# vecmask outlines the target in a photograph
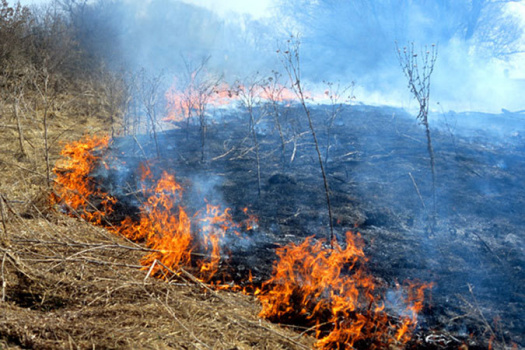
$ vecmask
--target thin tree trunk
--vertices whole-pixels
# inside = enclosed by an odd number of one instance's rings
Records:
[[[288,42],[288,49],[283,53],[285,58],[283,62],[289,76],[293,88],[298,98],[307,117],[310,129],[314,142],[323,179],[324,186],[329,219],[330,238],[330,242],[332,249],[335,239],[333,221],[333,216],[330,197],[330,190],[323,162],[322,156],[309,109],[306,104],[306,98],[301,86],[301,76],[299,54],[299,41],[292,42],[290,39]]]
[[[0,242],[6,243],[8,235],[7,222],[7,215],[5,207],[4,200],[3,196],[0,193],[0,213],[2,221],[3,233],[3,234],[0,238]]]
[[[13,106],[15,117],[16,118],[18,135],[20,150],[22,156],[26,156],[26,153],[24,145],[24,139],[23,128],[21,122],[21,118],[19,108],[19,99],[17,96],[14,101]]]
[[[155,117],[155,112],[153,111],[147,114],[151,115],[150,116],[150,119],[151,123],[153,136],[155,144],[157,157],[160,158],[160,149],[158,141],[156,128]]]
[[[275,122],[277,126],[281,142],[281,157],[283,168],[285,165],[286,144],[279,117],[279,113],[278,106],[276,102],[277,101],[272,101],[272,105],[275,119]]]
[[[314,141],[319,163],[321,169],[325,191],[327,205],[329,217],[330,239],[331,245],[333,245],[334,239],[333,216],[330,197],[330,191],[328,182],[325,170],[323,163],[322,157],[317,138],[311,117],[310,112],[305,103],[303,99],[302,102],[303,109],[304,109],[308,119],[309,125]],[[301,88],[299,86],[299,90],[302,96]]]
[[[432,233],[435,227],[437,216],[437,210],[436,187],[436,181],[435,162],[435,158],[428,121],[424,122],[426,132],[427,140],[427,147],[430,158],[431,172],[432,188],[431,186],[432,196],[432,211],[430,219],[430,229]]]
[[[201,140],[201,162],[203,162],[204,164],[205,158],[205,148],[207,133],[207,125],[206,120],[204,115],[200,115],[199,118],[200,122]]]
[[[247,109],[249,109],[250,119],[250,123],[253,140],[255,148],[256,156],[257,169],[258,191],[258,195],[260,198],[261,192],[261,180],[260,163],[259,146],[256,132],[255,127],[255,120],[253,116],[253,110],[251,106]]]
[[[45,155],[46,169],[46,173],[47,187],[50,187],[51,183],[51,172],[49,154],[48,132],[48,109],[47,104],[44,111],[43,121],[44,131],[44,149]]]

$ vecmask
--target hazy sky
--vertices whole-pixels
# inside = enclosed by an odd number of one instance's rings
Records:
[[[461,109],[470,109],[470,105],[474,105],[479,111],[481,103],[488,109],[497,111],[503,107],[509,109],[523,109],[523,97],[515,95],[522,89],[515,90],[509,83],[508,77],[520,85],[519,79],[525,80],[525,54],[513,55],[508,61],[482,60],[468,51],[468,44],[452,40],[446,43],[441,43],[438,64],[433,79],[433,94],[443,105],[448,99],[451,107],[456,100],[467,101],[468,105],[455,106]],[[327,41],[311,42],[304,40],[302,49],[323,48],[322,52],[313,50],[311,55],[302,55],[306,67],[310,56],[311,67],[320,75],[332,73],[332,76],[314,77],[312,79],[354,80],[363,87],[370,85],[369,89],[356,94],[385,102],[402,100],[402,96],[396,95],[398,86],[405,87],[404,77],[400,73],[392,43],[390,59],[386,62],[380,61],[374,66],[369,58],[375,55],[374,41],[369,39],[368,32],[361,36],[358,26],[355,36],[354,48],[364,55],[354,55],[351,60],[347,60],[345,54],[348,32],[342,31],[342,37],[332,35],[340,30],[345,29],[344,16],[334,13],[339,22],[335,22],[332,17],[323,17],[317,39],[327,39],[321,35],[327,32],[333,40],[331,46],[314,46]],[[203,30],[190,37],[196,40],[201,38],[203,43],[212,43],[209,49],[215,52],[214,58],[227,60],[228,68],[233,71],[237,68],[242,71],[245,62],[244,51],[236,52],[231,45],[238,42],[232,40],[222,41],[218,40],[226,37],[227,29],[235,26],[221,27],[216,31],[206,31],[203,21],[213,19],[210,24],[214,26],[215,16],[187,18],[182,14],[175,13],[175,17],[184,25]],[[234,20],[239,19],[241,14],[249,15],[256,19],[275,16],[275,7],[287,0],[177,0],[185,3],[205,8],[222,17]],[[140,41],[140,45],[132,38],[129,47],[134,53],[138,50],[146,56],[155,58],[164,57],[170,62],[180,54],[178,44],[191,48],[195,42],[184,42],[186,36],[178,36],[172,41],[160,42],[173,36],[170,32],[166,38],[158,34],[164,26],[155,27],[153,23],[148,23],[155,28],[153,37]],[[254,25],[247,21],[255,31],[238,37],[241,43],[254,43],[258,49],[266,38],[262,35],[267,22],[276,24],[270,20]],[[522,19],[521,23],[525,27],[525,0],[507,4],[508,13],[517,14]],[[49,3],[54,0],[19,0],[24,5]],[[154,0],[121,0],[133,4],[147,4]],[[156,15],[165,15],[162,9],[167,0],[154,2],[160,9]],[[264,61],[264,55],[259,55],[251,60],[252,66],[256,58]],[[294,17],[300,8],[287,14]],[[206,11],[193,11],[203,16]],[[393,94],[388,100],[384,92]],[[420,24],[416,15],[415,27]],[[364,62],[365,66],[361,67],[359,62]],[[156,65],[166,62],[159,60]],[[17,0],[7,0],[12,4]],[[386,68],[380,65],[382,62],[386,64]],[[376,96],[375,91],[383,92]],[[525,47],[523,41],[519,47]],[[243,26],[245,21],[239,21]],[[176,23],[172,27],[177,28]]]
[[[221,15],[225,15],[232,12],[237,12],[250,15],[255,18],[259,18],[269,16],[271,8],[275,2],[275,0],[253,0],[249,1],[245,0],[180,0],[183,2],[204,7],[212,10]],[[22,5],[40,4],[50,2],[50,0],[19,0]],[[15,3],[15,0],[7,0],[11,3]]]
[[[270,15],[270,10],[274,3],[274,0],[258,0],[256,1],[238,0],[181,0],[184,2],[205,7],[210,9],[222,15],[226,14],[232,11],[249,14],[256,18],[264,17]]]

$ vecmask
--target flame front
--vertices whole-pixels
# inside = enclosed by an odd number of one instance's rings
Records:
[[[67,209],[68,214],[78,215],[87,220],[133,240],[143,242],[151,251],[141,259],[141,264],[148,268],[153,266],[152,273],[157,273],[165,266],[176,273],[181,267],[193,265],[192,252],[199,248],[199,278],[205,281],[210,281],[216,273],[221,259],[222,249],[220,245],[221,239],[230,234],[238,235],[242,225],[233,222],[229,209],[221,210],[221,207],[208,204],[206,210],[191,217],[182,204],[182,188],[173,175],[165,172],[156,181],[148,163],[139,164],[141,190],[146,199],[141,206],[138,222],[127,216],[119,225],[108,225],[101,220],[112,211],[117,200],[95,187],[95,180],[89,175],[100,163],[109,168],[103,156],[109,144],[109,138],[93,136],[66,145],[61,153],[63,157],[55,168],[56,179],[53,200]],[[94,205],[91,200],[98,202],[98,206]],[[160,264],[154,264],[157,260]]]
[[[417,315],[422,309],[425,290],[431,288],[430,284],[411,283],[399,288],[395,293],[398,299],[393,307],[381,298],[385,288],[364,269],[366,261],[361,237],[348,231],[344,247],[334,241],[330,250],[323,242],[308,238],[302,244],[292,244],[278,249],[274,275],[254,292],[262,305],[260,316],[277,322],[300,324],[307,327],[318,339],[316,347],[326,349],[358,347],[374,349],[387,348],[390,343],[401,347],[411,340],[417,321]],[[257,228],[257,220],[244,209],[247,219],[241,223],[234,223],[230,209],[223,210],[218,206],[207,203],[205,209],[189,216],[183,205],[183,189],[172,174],[163,172],[157,181],[148,163],[140,164],[140,185],[145,199],[141,207],[138,221],[128,217],[117,226],[105,225],[101,219],[112,211],[116,200],[96,187],[90,173],[101,164],[108,168],[103,156],[109,143],[108,138],[87,137],[83,140],[67,144],[61,154],[64,158],[55,166],[56,182],[54,194],[55,202],[67,208],[70,215],[76,212],[84,218],[135,241],[143,242],[151,250],[141,260],[141,264],[159,277],[166,276],[165,267],[176,273],[183,267],[189,266],[202,281],[211,283],[217,288],[243,289],[239,286],[223,285],[226,273],[218,274],[224,253],[221,243],[227,236],[234,239],[245,239],[241,233]],[[404,308],[395,319],[387,314],[387,310],[399,309],[400,305]],[[95,200],[99,205],[93,205],[89,200]]]
[[[277,250],[278,260],[272,278],[264,283],[261,290],[256,293],[263,307],[260,316],[272,320],[287,323],[300,323],[315,329],[318,340],[317,347],[327,349],[351,346],[359,342],[361,346],[380,348],[389,344],[404,344],[410,340],[410,336],[417,322],[417,311],[421,310],[425,290],[430,285],[413,285],[408,288],[409,297],[406,301],[407,308],[414,311],[409,318],[403,315],[401,324],[391,324],[373,278],[364,269],[364,264],[367,260],[364,254],[360,237],[348,232],[346,236],[346,247],[342,248],[337,242],[333,242],[333,249],[324,248],[322,241],[313,242],[313,238],[308,238],[301,244],[291,244]]]
[[[188,122],[195,116],[201,113],[206,113],[207,106],[215,108],[229,106],[233,106],[248,95],[261,102],[276,103],[283,103],[287,104],[298,99],[293,91],[282,85],[274,82],[266,82],[262,81],[249,86],[239,83],[235,83],[231,86],[223,82],[214,84],[206,83],[198,83],[193,75],[188,84],[183,87],[176,80],[165,94],[167,115],[163,120],[167,122],[180,122],[184,121]],[[307,91],[306,95],[311,98],[312,94]]]
[[[191,225],[190,220],[183,207],[179,205],[182,197],[182,188],[176,181],[173,175],[163,172],[161,177],[152,190],[144,190],[149,195],[146,201],[140,209],[140,221],[136,224],[129,218],[125,219],[118,230],[122,235],[133,240],[144,240],[148,248],[154,250],[141,260],[142,265],[149,266],[157,260],[174,271],[181,266],[189,264],[191,260],[192,242]],[[142,177],[143,181],[151,173],[148,167],[142,167]],[[152,272],[157,272],[162,266],[155,266]]]
[[[109,137],[91,136],[86,136],[83,140],[75,141],[65,145],[60,154],[63,158],[57,164],[53,170],[56,176],[54,191],[52,198],[52,202],[61,205],[66,211],[79,216],[88,221],[96,224],[100,224],[104,216],[112,212],[116,199],[110,196],[96,187],[90,175],[98,163],[109,144]],[[98,199],[99,203],[92,203],[91,199]]]

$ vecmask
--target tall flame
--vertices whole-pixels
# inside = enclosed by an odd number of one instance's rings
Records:
[[[358,342],[381,348],[387,344],[405,343],[410,340],[410,335],[417,322],[416,312],[421,310],[425,290],[431,286],[426,285],[408,288],[409,297],[406,301],[407,308],[414,309],[411,317],[402,317],[401,325],[391,325],[385,310],[385,303],[376,291],[377,287],[376,282],[364,269],[364,264],[367,260],[364,254],[360,237],[348,232],[346,236],[346,247],[342,248],[337,242],[333,242],[333,249],[324,248],[322,241],[313,242],[313,237],[308,238],[301,244],[291,244],[277,250],[278,261],[274,268],[274,276],[264,283],[261,290],[256,293],[263,307],[259,316],[282,322],[300,322],[315,328],[318,339],[317,346],[326,349],[338,348],[343,345],[353,346]]]
[[[190,220],[183,207],[179,205],[182,197],[182,189],[173,176],[163,171],[161,178],[151,190],[145,190],[149,195],[146,201],[140,209],[140,221],[136,224],[128,217],[120,224],[119,233],[133,240],[144,240],[147,246],[155,251],[143,257],[141,263],[146,266],[152,265],[156,259],[168,267],[173,269],[191,263],[192,237]],[[150,172],[148,166],[143,168],[143,180]],[[161,267],[155,266],[153,272],[158,271]]]
[[[82,140],[78,141],[74,141],[65,145],[60,153],[63,158],[56,165],[53,170],[56,176],[52,201],[62,206],[67,212],[71,212],[83,218],[88,221],[96,224],[100,224],[104,216],[112,211],[115,203],[116,199],[110,196],[96,187],[90,175],[101,159],[109,143],[109,137],[93,136],[87,136]],[[99,199],[98,206],[91,202],[92,199]]]

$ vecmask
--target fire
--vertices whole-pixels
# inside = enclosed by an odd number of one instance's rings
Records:
[[[142,258],[141,263],[145,266],[151,266],[156,259],[166,266],[175,270],[179,267],[191,263],[192,239],[190,219],[180,203],[182,196],[182,189],[173,176],[163,171],[161,178],[151,190],[146,189],[145,192],[149,195],[146,201],[140,209],[140,221],[136,224],[129,218],[125,219],[118,230],[121,234],[133,240],[144,240],[147,247],[155,250]],[[147,178],[151,173],[148,167],[143,167],[142,179]],[[157,272],[161,267],[156,265],[152,272]]]
[[[211,248],[211,255],[209,261],[201,263],[200,270],[201,275],[205,276],[207,281],[211,280],[215,275],[217,273],[221,257],[222,250],[220,244],[221,240],[228,234],[240,235],[237,230],[238,226],[232,219],[229,208],[221,212],[220,206],[207,204],[205,213],[201,214],[197,213],[199,223],[201,230],[202,245],[205,251],[209,252]]]
[[[119,225],[105,225],[101,219],[111,213],[116,200],[96,187],[94,180],[90,175],[98,164],[108,167],[103,156],[109,144],[109,139],[93,136],[66,145],[61,153],[63,158],[54,169],[57,176],[53,200],[95,224],[105,226],[110,230],[132,240],[143,242],[152,251],[140,260],[146,269],[153,265],[152,273],[160,272],[163,265],[175,271],[184,266],[192,266],[194,262],[192,254],[197,248],[201,254],[199,276],[203,281],[210,281],[216,273],[221,259],[222,249],[219,242],[227,235],[239,235],[240,229],[247,229],[248,224],[244,225],[234,223],[229,208],[223,211],[219,206],[207,205],[206,210],[191,217],[182,204],[183,199],[182,188],[173,175],[166,172],[156,181],[148,163],[139,164],[140,184],[145,200],[141,207],[138,222],[127,216]],[[98,209],[89,200],[100,202]],[[155,260],[163,264],[154,265]]]
[[[243,207],[243,212],[247,217],[247,219],[243,222],[245,222],[246,228],[247,231],[251,231],[254,230],[258,228],[258,218],[254,215],[250,214],[248,209],[246,206],[244,209]]]
[[[191,119],[195,115],[205,112],[208,106],[216,107],[227,106],[232,104],[238,100],[238,96],[228,84],[224,83],[215,83],[211,82],[198,83],[195,76],[192,75],[189,83],[184,87],[179,87],[176,79],[173,85],[169,88],[165,95],[167,115],[163,120],[169,122],[178,122]]]
[[[201,113],[205,113],[208,106],[215,107],[233,106],[242,99],[241,95],[251,94],[261,102],[286,103],[297,100],[297,98],[294,92],[281,84],[271,82],[267,83],[255,84],[249,87],[245,85],[236,82],[232,85],[223,82],[208,86],[197,83],[196,79],[193,75],[186,87],[180,87],[176,80],[165,94],[167,115],[162,121],[173,122],[189,121],[192,117]],[[306,96],[312,96],[309,92]]]
[[[407,309],[411,311],[411,317],[402,316],[402,325],[392,325],[385,309],[385,303],[377,291],[378,287],[376,281],[364,270],[364,264],[367,260],[364,254],[360,237],[348,232],[346,236],[346,247],[342,248],[337,242],[333,242],[333,249],[325,249],[323,240],[313,243],[313,237],[308,238],[301,244],[291,244],[277,250],[278,261],[274,268],[274,276],[264,283],[261,290],[256,293],[263,307],[260,316],[274,321],[300,323],[315,329],[319,348],[328,349],[352,346],[358,343],[362,346],[367,346],[381,348],[387,344],[404,344],[410,340],[410,335],[417,322],[417,312],[421,310],[424,292],[431,285],[413,286],[408,287],[408,297],[405,301]]]
[[[196,213],[193,217],[188,216],[186,209],[182,205],[182,188],[173,175],[163,172],[161,178],[155,183],[153,179],[153,175],[148,165],[141,164],[141,181],[144,193],[149,196],[141,208],[140,221],[136,223],[128,217],[122,222],[118,232],[123,235],[133,240],[145,241],[146,246],[154,251],[142,258],[141,263],[146,267],[151,266],[156,260],[163,264],[155,266],[151,272],[157,272],[162,269],[162,265],[166,266],[176,272],[180,267],[191,266],[194,261],[192,252],[198,251],[200,259],[196,262],[199,267],[199,276],[201,280],[208,282],[216,275],[223,253],[220,243],[226,235],[239,235],[240,224],[234,222],[230,213],[230,209],[221,210],[220,206],[207,204],[205,211]],[[152,190],[148,190],[148,186],[144,185],[146,181],[153,181],[155,185]]]
[[[254,292],[262,305],[261,317],[282,323],[297,323],[310,328],[318,340],[317,347],[325,349],[357,347],[362,348],[387,348],[390,343],[400,347],[410,341],[417,322],[417,315],[422,310],[425,292],[432,284],[409,283],[393,292],[397,299],[394,303],[382,297],[385,287],[365,270],[366,258],[361,237],[348,232],[343,246],[334,241],[330,250],[322,240],[315,241],[311,236],[300,244],[290,244],[277,250],[278,260],[275,265],[273,276]],[[164,171],[157,180],[147,162],[139,165],[139,183],[144,199],[138,219],[127,218],[118,225],[106,227],[114,232],[136,241],[142,242],[151,250],[141,260],[141,264],[154,275],[165,276],[164,265],[176,273],[183,267],[189,267],[201,281],[209,283],[220,289],[243,290],[239,285],[224,284],[228,271],[220,271],[220,263],[232,253],[223,247],[225,239],[245,239],[245,233],[257,228],[257,220],[245,207],[242,211],[247,219],[238,223],[233,220],[231,209],[206,203],[205,209],[189,215],[183,204],[183,188],[176,180],[174,175]],[[58,163],[54,170],[57,177],[54,196],[55,202],[79,213],[84,219],[103,226],[102,217],[111,213],[116,200],[96,187],[90,174],[101,164],[108,167],[109,160],[104,157],[109,143],[109,138],[87,137],[82,140],[66,145],[61,153],[64,158]],[[395,319],[387,314],[393,310],[400,316]],[[246,284],[251,284],[253,276],[250,271]],[[95,211],[90,200],[98,202]]]
[[[96,224],[100,224],[103,217],[111,212],[116,200],[96,187],[91,175],[92,172],[97,165],[109,143],[109,137],[91,136],[86,136],[83,140],[75,141],[65,145],[61,152],[62,160],[57,163],[53,170],[56,176],[54,189],[53,202],[60,205],[68,212],[72,211],[77,215],[88,221]],[[97,206],[90,201],[98,198],[100,200]]]

